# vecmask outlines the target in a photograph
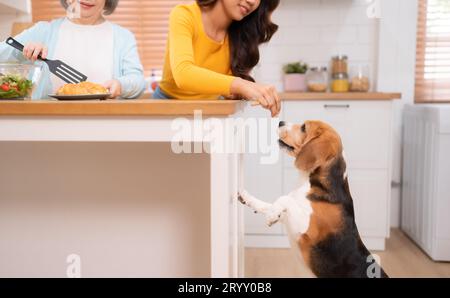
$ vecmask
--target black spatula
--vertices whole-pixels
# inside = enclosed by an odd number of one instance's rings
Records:
[[[38,59],[43,61],[47,64],[51,73],[52,73],[67,83],[72,83],[74,84],[86,81],[87,76],[74,69],[63,62],[59,60],[55,60],[43,59],[39,54]],[[23,52],[24,46],[13,38],[9,37],[6,41],[6,43],[18,50]]]

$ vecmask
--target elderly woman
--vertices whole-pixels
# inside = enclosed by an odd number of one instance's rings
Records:
[[[89,81],[103,85],[110,91],[112,99],[117,97],[126,98],[136,98],[144,91],[145,82],[134,36],[130,31],[106,20],[103,15],[108,15],[113,13],[118,4],[119,0],[84,0],[73,2],[76,0],[61,0],[62,6],[67,9],[79,5],[74,16],[57,19],[50,22],[39,22],[34,26],[15,37],[20,42],[25,45],[22,53],[3,43],[0,43],[0,61],[23,61],[27,59],[33,62],[37,60],[38,54],[45,58],[61,60],[86,75]],[[35,97],[44,99],[49,94],[53,93],[66,83],[48,72],[46,67],[45,74]]]

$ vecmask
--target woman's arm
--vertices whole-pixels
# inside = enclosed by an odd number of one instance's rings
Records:
[[[143,73],[143,68],[139,58],[136,41],[134,36],[131,32],[127,31],[123,31],[124,37],[121,44],[125,47],[124,49],[124,53],[121,57],[122,61],[121,62],[121,76],[115,79],[120,82],[121,92],[121,97],[130,99],[139,97],[145,89],[145,81]]]
[[[194,21],[189,13],[182,7],[176,7],[172,12],[170,16],[169,29],[169,50],[172,73],[177,86],[182,89],[202,94],[221,94],[226,95],[230,94],[231,84],[235,77],[219,73],[197,66],[194,61],[193,45],[192,45],[194,33]]]
[[[50,24],[47,22],[39,22],[30,28],[26,30],[14,37],[18,41],[23,44],[26,45],[30,43],[43,44],[46,42],[45,37],[50,29]],[[8,45],[5,41],[0,43],[0,62],[24,62],[28,59],[21,52]],[[30,54],[30,59],[32,56]]]

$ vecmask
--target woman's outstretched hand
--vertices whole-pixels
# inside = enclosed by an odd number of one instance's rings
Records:
[[[258,102],[261,106],[271,111],[272,117],[276,117],[279,113],[281,108],[281,103],[279,98],[275,87],[270,85],[264,85],[244,80],[240,78],[236,78],[233,82],[231,88],[232,94],[237,94],[245,99]]]

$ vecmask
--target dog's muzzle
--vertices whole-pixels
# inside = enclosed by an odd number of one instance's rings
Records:
[[[280,148],[285,149],[289,151],[294,151],[295,149],[295,148],[289,145],[280,139],[278,140]]]

